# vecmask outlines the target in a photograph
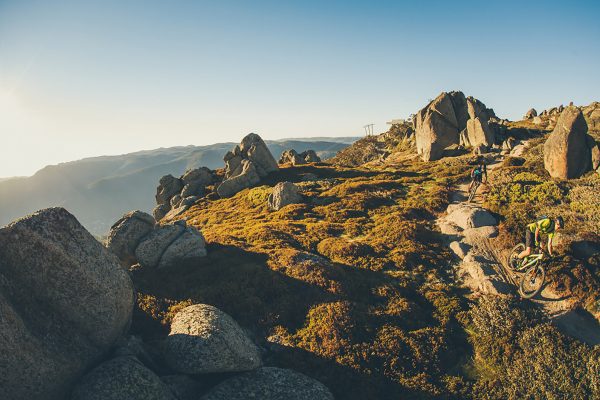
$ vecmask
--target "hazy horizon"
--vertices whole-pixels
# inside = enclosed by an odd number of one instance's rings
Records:
[[[0,177],[30,175],[44,166],[93,156],[123,154],[145,149],[239,141],[247,132],[257,132],[266,140],[311,136],[361,136],[365,124],[375,123],[375,133],[386,131],[386,121],[411,115],[442,91],[460,90],[481,100],[501,117],[518,119],[532,106],[539,110],[573,101],[580,106],[598,99],[600,54],[595,50],[600,36],[600,27],[595,20],[600,5],[590,1],[561,2],[547,1],[489,3],[473,2],[385,2],[347,1],[287,3],[270,1],[244,2],[142,2],[0,1],[0,131],[4,142],[0,149]]]

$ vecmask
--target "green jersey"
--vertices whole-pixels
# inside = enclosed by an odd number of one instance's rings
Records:
[[[528,225],[528,229],[534,234],[537,228],[540,232],[547,235],[549,239],[553,239],[555,232],[555,226],[554,221],[550,218],[544,218]]]

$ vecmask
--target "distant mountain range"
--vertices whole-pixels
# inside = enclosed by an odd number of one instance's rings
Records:
[[[205,146],[188,146],[156,149],[115,156],[103,156],[84,159],[45,167],[30,177],[0,178],[0,227],[17,218],[43,208],[61,206],[72,212],[91,233],[98,235],[104,235],[113,223],[124,213],[136,209],[150,212],[155,205],[154,195],[160,177],[167,174],[178,176],[184,173],[187,169],[205,166],[211,169],[224,167],[223,155],[234,147],[236,143],[221,143]],[[315,150],[322,159],[330,158],[359,138],[342,137],[340,138],[322,138],[288,139],[266,142],[271,152],[277,159],[284,150],[293,148],[299,152],[311,149]]]

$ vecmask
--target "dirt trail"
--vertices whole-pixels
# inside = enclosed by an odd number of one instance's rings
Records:
[[[490,222],[487,212],[482,206],[484,196],[486,192],[485,185],[481,185],[472,203],[467,203],[469,182],[456,186],[451,196],[451,202],[445,215],[437,219],[438,226],[448,239],[449,246],[462,261],[456,265],[457,278],[476,295],[499,295],[518,296],[517,287],[520,277],[505,266],[506,253],[498,249],[493,241],[498,232],[494,222]],[[555,291],[547,285],[531,300],[544,310],[554,324],[564,333],[591,345],[600,344],[600,325],[592,315],[581,309],[574,308],[574,300]],[[518,156],[522,154],[527,145],[526,141],[514,147],[509,155]],[[505,157],[501,156],[487,166],[489,172],[500,166]]]

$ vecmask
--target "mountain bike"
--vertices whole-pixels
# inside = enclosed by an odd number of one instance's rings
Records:
[[[542,289],[545,279],[545,270],[543,262],[546,258],[544,253],[541,248],[537,248],[528,256],[520,260],[518,256],[525,248],[525,244],[521,243],[514,247],[509,255],[507,262],[509,268],[515,272],[522,273],[519,285],[519,294],[524,298],[528,299],[534,297]]]
[[[474,198],[476,194],[476,192],[478,188],[481,184],[482,182],[478,180],[475,180],[474,184],[472,186],[470,192],[469,190],[468,202],[470,203]]]

